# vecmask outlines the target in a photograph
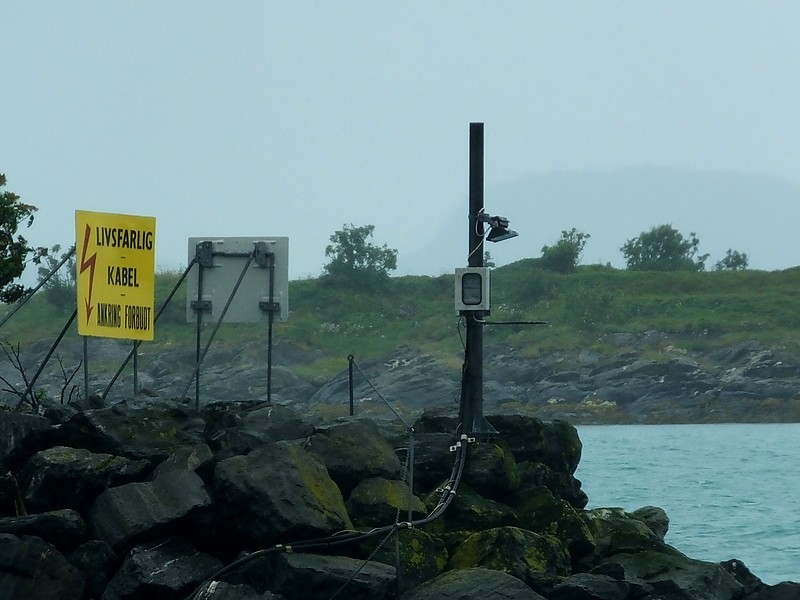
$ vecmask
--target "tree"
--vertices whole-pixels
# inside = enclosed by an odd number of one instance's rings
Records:
[[[720,271],[739,271],[746,270],[749,265],[749,259],[747,254],[730,249],[728,249],[725,257],[716,263],[715,270]]]
[[[22,203],[18,195],[9,191],[0,191],[0,301],[10,303],[19,299],[25,292],[25,288],[21,285],[13,282],[22,275],[30,255],[38,251],[31,247],[23,236],[16,233],[18,229],[24,222],[29,228],[34,220],[33,213],[38,209],[34,206]],[[6,185],[6,176],[0,172],[0,189]]]
[[[45,297],[50,304],[63,311],[71,311],[75,308],[76,296],[76,281],[75,277],[76,271],[75,265],[74,246],[70,247],[67,251],[60,254],[61,246],[56,244],[48,252],[46,256],[42,256],[38,263],[38,282],[40,283],[50,275],[43,287]],[[63,260],[67,260],[57,271],[53,272]]]
[[[562,230],[561,237],[553,246],[543,246],[541,251],[542,255],[539,261],[539,267],[545,270],[561,273],[570,273],[575,271],[590,235],[586,233],[577,231],[575,227],[568,231]]]
[[[684,238],[682,234],[670,225],[659,225],[646,232],[641,233],[638,237],[630,239],[622,246],[621,250],[626,260],[628,269],[642,271],[701,271],[705,269],[705,262],[709,255],[697,255],[700,241],[694,232],[690,233],[689,239]]]
[[[324,267],[324,274],[333,279],[346,281],[350,283],[370,284],[387,278],[389,272],[397,268],[397,250],[388,248],[385,244],[379,248],[368,240],[373,236],[374,225],[355,227],[352,223],[343,225],[342,229],[335,232],[330,238],[331,244],[326,247],[325,255],[331,259]]]

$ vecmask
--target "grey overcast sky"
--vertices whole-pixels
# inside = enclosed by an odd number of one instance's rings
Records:
[[[485,189],[537,172],[615,168],[641,165],[738,171],[778,177],[800,185],[800,1],[700,1],[494,2],[446,1],[374,2],[6,1],[1,10],[0,168],[11,190],[39,208],[34,227],[24,233],[36,245],[73,244],[75,209],[154,216],[157,220],[157,266],[168,269],[186,265],[189,236],[289,236],[291,279],[321,274],[328,237],[345,223],[376,225],[374,242],[399,249],[401,272],[439,274],[434,261],[408,264],[402,259],[427,241],[458,206],[467,207],[469,122],[485,122]],[[561,232],[537,232],[529,257]],[[796,255],[773,269],[800,264]],[[746,240],[731,240],[731,246],[747,250]],[[536,228],[513,222],[514,229]]]

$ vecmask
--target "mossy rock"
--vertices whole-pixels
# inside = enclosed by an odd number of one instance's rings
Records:
[[[543,463],[526,461],[518,464],[517,468],[520,478],[520,485],[516,493],[524,493],[528,490],[540,486],[545,486],[557,497],[564,499],[572,506],[579,510],[585,508],[588,503],[588,496],[581,488],[581,481],[577,479],[571,474],[562,472],[556,472]]]
[[[678,552],[665,552],[646,550],[641,552],[628,554],[618,554],[603,561],[601,566],[623,568],[626,580],[651,592],[653,597],[673,597],[690,598],[698,600],[714,600],[720,598],[740,598],[744,592],[744,586],[720,564],[702,561],[690,558]]]
[[[346,503],[348,513],[356,526],[363,526],[367,527],[388,525],[398,521],[408,521],[409,499],[409,489],[407,484],[403,481],[380,478],[371,478],[359,483],[350,495]],[[418,497],[411,495],[411,502],[412,520],[420,519],[427,515],[426,507]]]
[[[486,417],[500,433],[500,437],[507,443],[517,462],[541,462],[556,472],[574,474],[579,464],[582,452],[582,444],[576,428],[570,423],[560,420],[546,422],[534,417],[517,413],[512,414],[490,415]]]
[[[213,488],[217,500],[215,506],[217,522],[224,525],[221,535],[224,542],[239,534],[243,543],[250,547],[262,547],[274,542],[319,537],[353,527],[340,491],[319,459],[292,442],[282,441],[269,444],[244,456],[236,456],[219,462],[215,467]]]
[[[375,477],[385,477],[389,479],[401,479],[403,468],[391,445],[381,436],[375,422],[365,419],[353,419],[331,424],[317,429],[307,444],[307,449],[321,460],[327,468],[332,478],[346,497],[363,480]]]
[[[136,460],[145,458],[155,465],[168,458],[172,452],[183,446],[205,442],[205,421],[188,407],[178,402],[162,400],[157,402],[124,404],[120,403],[112,407],[77,413],[58,429],[59,445],[86,449],[96,453],[104,453],[127,457]]]
[[[151,470],[151,464],[145,460],[135,461],[124,457],[103,453],[93,453],[85,449],[60,446],[55,446],[36,453],[30,459],[20,474],[20,484],[24,492],[26,506],[29,511],[38,512],[69,508],[81,511],[87,509],[97,496],[108,487],[120,485],[141,479]]]
[[[504,572],[519,578],[539,593],[546,596],[552,588],[571,572],[571,564],[568,550],[562,542],[553,536],[536,533],[515,527],[499,527],[473,534],[458,547],[448,563],[448,570],[481,567]]]
[[[669,529],[669,518],[666,512],[662,508],[653,506],[645,506],[633,511],[632,516],[644,522],[660,539],[664,539]]]
[[[543,486],[539,486],[516,496],[513,506],[519,516],[519,526],[538,533],[554,535],[566,543],[573,561],[589,554],[595,549],[595,543],[594,538],[588,526],[581,518],[577,511],[565,500],[555,497],[549,489]]]
[[[483,497],[469,486],[462,483],[446,512],[438,519],[425,526],[425,530],[437,534],[455,531],[477,531],[491,528],[517,524],[518,518],[516,513],[511,507]],[[432,494],[426,498],[426,504],[431,511],[439,498],[440,494]]]
[[[416,528],[399,530],[399,543],[397,547],[393,536],[372,555],[376,545],[375,540],[362,544],[359,550],[362,558],[366,558],[371,555],[375,561],[390,565],[399,566],[398,575],[401,591],[406,591],[438,576],[445,570],[449,557],[449,553],[443,540]]]
[[[533,591],[523,582],[509,574],[482,568],[451,571],[447,572],[432,580],[402,595],[399,600],[545,600],[542,596]]]
[[[605,559],[618,554],[627,554],[648,551],[653,551],[669,555],[683,556],[680,552],[667,544],[641,520],[619,508],[598,508],[588,511],[583,511],[580,516],[590,531],[595,541],[595,549],[591,554],[581,558],[579,562],[583,565],[582,570],[589,570]]]
[[[512,453],[505,442],[500,438],[487,443],[477,442],[469,446],[469,454],[463,479],[481,495],[494,500],[507,501],[508,497],[519,487],[520,479],[516,462]]]

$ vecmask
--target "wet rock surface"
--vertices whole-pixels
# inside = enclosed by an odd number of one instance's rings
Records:
[[[719,348],[696,350],[697,346],[710,347],[702,333],[684,334],[647,331],[640,334],[612,333],[599,336],[591,347],[531,356],[522,348],[500,345],[486,347],[484,373],[486,409],[496,415],[527,410],[546,420],[566,420],[574,424],[637,423],[800,422],[800,357],[783,347],[770,348],[751,340]],[[230,457],[243,448],[295,436],[297,428],[312,427],[298,415],[312,409],[317,416],[346,415],[349,389],[346,360],[342,357],[343,372],[327,381],[313,375],[302,378],[293,372],[322,357],[318,351],[278,340],[273,351],[272,382],[268,393],[262,345],[251,343],[238,347],[213,345],[202,367],[200,405],[228,404],[240,398],[272,401],[262,414],[248,415],[249,424],[218,422],[207,412],[202,415],[215,433],[208,446],[231,445]],[[387,357],[359,362],[352,398],[357,414],[389,415],[384,398],[415,418],[432,407],[454,410],[453,399],[459,396],[459,369],[447,360],[403,346]],[[143,394],[168,399],[184,394],[194,366],[194,353],[186,348],[155,347],[140,358],[139,385]],[[110,452],[133,458],[148,458],[147,443],[125,449],[126,439],[106,440],[88,449],[97,452]],[[100,413],[87,421],[79,420],[65,428],[64,434],[104,437],[101,430],[106,415]],[[0,461],[4,457],[6,440],[28,436],[34,420],[27,417],[0,434]],[[40,387],[50,398],[59,398],[64,376],[56,369],[47,369]],[[113,340],[102,340],[95,351],[119,361],[127,352],[126,344]],[[130,377],[117,382],[107,397],[118,399],[132,393]],[[90,379],[89,389],[99,393],[105,389],[111,374],[99,372]],[[105,402],[97,395],[70,403],[84,410],[101,408]],[[60,405],[37,419],[61,420],[70,410]],[[63,349],[67,364],[78,363],[82,355],[77,347]],[[48,350],[46,344],[34,347],[30,364],[38,364]],[[146,421],[157,428],[171,418],[167,414]],[[200,438],[188,423],[178,437]],[[0,403],[15,407],[18,397],[0,395]],[[279,407],[294,408],[295,415],[276,416]],[[0,374],[15,377],[10,365],[0,365]],[[61,445],[72,446],[68,436]]]
[[[411,600],[445,598],[585,600],[763,600],[799,597],[799,584],[765,585],[738,560],[719,564],[688,558],[665,542],[670,520],[661,508],[649,506],[630,513],[613,507],[586,510],[587,498],[574,474],[583,449],[575,427],[564,421],[544,421],[519,413],[486,414],[500,433],[471,440],[455,435],[457,424],[447,410],[427,410],[409,428],[374,419],[346,417],[314,424],[311,414],[261,402],[231,402],[202,406],[198,412],[185,402],[140,397],[83,411],[50,411],[51,419],[0,410],[0,430],[9,434],[2,447],[4,475],[0,479],[0,591],[9,600],[223,599],[302,600],[333,597]],[[413,453],[413,480],[405,469]]]

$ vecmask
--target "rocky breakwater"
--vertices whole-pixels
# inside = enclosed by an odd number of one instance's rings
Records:
[[[613,508],[586,510],[587,497],[574,475],[582,452],[576,429],[564,421],[545,422],[523,415],[489,416],[500,435],[474,441],[454,436],[458,424],[448,415],[424,413],[411,430],[389,422],[349,418],[318,425],[284,407],[252,402],[215,403],[195,412],[189,404],[164,400],[134,401],[82,411],[55,405],[37,415],[0,411],[0,596],[6,600],[263,599],[518,599],[585,600],[684,599],[755,600],[800,598],[800,584],[765,585],[737,560],[716,564],[686,557],[664,541],[669,521],[663,510],[648,506],[632,513]]]

